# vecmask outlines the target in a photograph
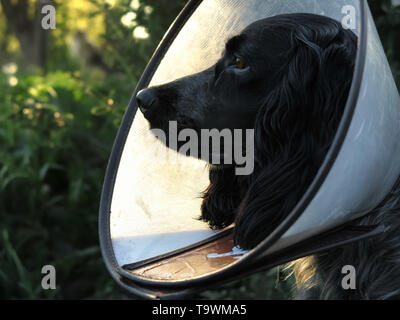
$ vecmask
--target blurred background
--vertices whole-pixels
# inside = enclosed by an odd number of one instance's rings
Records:
[[[130,298],[111,279],[102,261],[98,240],[98,210],[104,176],[113,141],[132,93],[149,59],[168,28],[185,4],[186,0],[0,0],[0,299],[119,299]],[[282,267],[251,276],[218,289],[207,291],[194,297],[198,299],[288,299],[292,297],[293,280]],[[398,86],[400,82],[400,0],[371,0],[369,3]],[[41,6],[52,3],[56,9],[56,29],[41,33]],[[41,268],[49,263],[57,269],[57,290],[43,290],[41,286]]]

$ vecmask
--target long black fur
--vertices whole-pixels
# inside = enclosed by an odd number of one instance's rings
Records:
[[[348,94],[352,78],[356,48],[356,37],[349,31],[345,31],[338,22],[319,17],[306,15],[287,15],[269,19],[265,45],[275,41],[286,41],[285,46],[288,51],[273,53],[284,58],[274,65],[275,69],[270,76],[274,83],[264,95],[254,123],[255,133],[255,169],[252,175],[244,177],[228,177],[234,174],[231,167],[212,167],[210,171],[211,184],[204,196],[202,217],[214,227],[221,228],[235,221],[234,238],[237,244],[246,249],[252,248],[267,236],[286,216],[298,202],[310,184],[321,164],[331,143],[341,118]],[[236,182],[233,193],[230,182],[233,178]],[[237,198],[242,199],[239,206]]]
[[[235,165],[210,165],[210,186],[204,191],[201,218],[213,228],[223,228],[234,223],[234,243],[245,249],[251,249],[264,239],[290,212],[298,202],[314,178],[324,159],[339,125],[351,86],[357,47],[357,38],[352,31],[343,29],[339,22],[322,16],[307,14],[288,14],[261,20],[254,23],[237,36],[229,40],[222,58],[212,67],[202,72],[159,86],[146,89],[146,94],[138,96],[138,104],[152,128],[166,129],[170,120],[177,120],[179,129],[190,128],[197,130],[204,128],[230,129],[237,128],[255,128],[255,167],[253,173],[247,176],[235,175]],[[400,287],[398,283],[400,278],[400,242],[394,232],[399,226],[399,183],[393,190],[390,199],[358,223],[363,224],[386,224],[392,231],[377,238],[353,244],[311,257],[304,258],[294,263],[294,269],[303,297],[322,298],[350,298],[392,298],[399,295]],[[357,273],[357,289],[345,291],[341,286],[341,268],[347,264],[355,266]],[[241,70],[235,68],[235,60],[238,56],[244,60],[248,68]]]

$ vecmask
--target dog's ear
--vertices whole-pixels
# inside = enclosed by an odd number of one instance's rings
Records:
[[[344,30],[340,24],[331,22],[316,30],[311,30],[300,28],[291,34],[291,49],[284,55],[286,58],[276,77],[275,86],[266,97],[263,110],[259,110],[263,115],[271,134],[282,134],[282,126],[290,125],[294,128],[290,131],[293,135],[299,131],[303,131],[305,126],[313,126],[318,121],[322,122],[326,129],[319,132],[329,138],[334,132],[328,132],[333,126],[336,131],[336,125],[340,121],[352,80],[357,48],[357,37],[349,30]]]
[[[246,195],[239,207],[235,221],[234,236],[235,244],[244,249],[251,249],[268,236],[284,219],[287,215],[296,205],[310,183],[316,171],[316,166],[312,164],[313,160],[311,156],[305,152],[292,153],[289,149],[282,159],[278,157],[271,160],[267,166],[258,169],[258,172],[253,174],[253,178]],[[305,150],[308,145],[304,144]]]
[[[325,30],[318,30],[317,35],[302,28],[292,34],[292,49],[288,52],[286,64],[277,78],[276,86],[266,96],[264,103],[257,116],[255,126],[255,170],[251,177],[249,189],[239,208],[235,223],[234,235],[235,243],[246,249],[252,248],[268,236],[296,205],[309,186],[323,161],[334,136],[341,118],[351,84],[354,65],[356,45],[356,37],[343,29],[339,25],[331,25]]]
[[[245,185],[245,179],[235,174],[235,168],[232,166],[211,166],[209,172],[210,185],[208,187],[203,193],[203,201],[201,207],[201,215],[200,219],[208,223],[212,229],[222,229],[232,224],[235,218],[240,201],[247,187]]]

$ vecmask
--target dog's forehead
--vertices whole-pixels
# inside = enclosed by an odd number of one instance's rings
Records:
[[[301,25],[306,24],[311,24],[317,20],[317,21],[325,19],[316,15],[310,14],[282,14],[257,20],[253,22],[246,27],[239,33],[239,37],[242,43],[247,39],[252,40],[256,40],[260,39],[260,36],[267,35],[274,30],[278,30],[282,31],[286,29],[288,31],[292,30]]]
[[[284,41],[286,38],[283,31],[285,30],[284,25],[280,23],[276,23],[276,19],[274,18],[267,18],[256,21],[249,25],[238,35],[230,39],[227,43],[226,48],[230,51],[241,51],[254,58],[260,54],[264,54],[272,48],[277,47],[283,49],[281,50],[287,49],[285,45],[286,41]],[[291,32],[287,29],[288,33]]]
[[[225,47],[228,52],[233,52],[246,45],[247,47],[251,44],[256,45],[257,41],[264,32],[268,32],[268,19],[263,19],[253,23],[249,25],[238,34],[230,38],[226,43]]]
[[[260,34],[260,32],[265,32],[269,30],[277,29],[282,30],[292,30],[303,25],[313,26],[317,27],[333,21],[332,19],[327,17],[313,14],[304,13],[300,14],[285,14],[273,16],[258,20],[248,25],[241,33],[249,36],[256,35]]]
[[[242,44],[245,43],[248,45],[250,43],[255,46],[262,44],[264,40],[268,39],[271,40],[275,38],[276,40],[281,41],[285,30],[289,32],[289,28],[285,28],[284,23],[278,21],[274,18],[267,18],[254,22],[246,27],[240,34],[241,42]],[[276,31],[281,30],[278,32]]]
[[[249,36],[255,36],[264,31],[271,30],[275,27],[283,27],[285,23],[284,15],[280,15],[282,16],[278,16],[270,17],[258,20],[250,24],[245,28],[242,30],[241,34]]]
[[[266,27],[269,27],[267,26],[271,25],[272,19],[270,18],[266,18],[264,19],[258,20],[250,24],[245,28],[243,29],[242,34],[246,34],[260,31]]]

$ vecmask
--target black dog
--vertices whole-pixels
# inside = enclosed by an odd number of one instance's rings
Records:
[[[246,176],[235,176],[234,166],[210,166],[210,185],[205,193],[202,208],[202,219],[210,223],[213,228],[223,228],[235,222],[234,234],[236,243],[246,249],[253,247],[266,237],[297,203],[314,177],[330,145],[342,115],[352,79],[356,49],[356,36],[332,19],[310,14],[289,14],[261,20],[250,25],[239,35],[229,40],[222,58],[213,67],[202,72],[164,85],[147,89],[137,95],[138,105],[153,128],[159,128],[167,132],[168,121],[177,121],[179,130],[186,128],[198,130],[206,128],[227,129],[255,128],[255,166],[253,174]]]
[[[227,129],[255,129],[255,164],[253,174],[246,176],[235,175],[235,165],[210,165],[210,185],[204,193],[201,218],[209,223],[212,228],[223,228],[235,222],[234,233],[235,243],[245,249],[253,248],[269,234],[290,212],[298,202],[314,178],[331,144],[343,113],[352,80],[357,48],[357,37],[349,30],[344,30],[339,22],[322,16],[307,14],[287,14],[261,20],[250,25],[241,33],[228,41],[222,58],[212,67],[204,71],[161,86],[149,88],[140,92],[136,97],[139,107],[152,127],[167,131],[169,121],[177,121],[178,130],[189,128],[199,131],[206,128]],[[399,286],[389,283],[386,274],[379,278],[374,266],[366,262],[367,252],[373,252],[374,239],[334,250],[323,255],[303,259],[295,264],[294,268],[300,286],[315,288],[308,291],[315,298],[387,298],[399,294]],[[360,286],[356,291],[346,292],[341,288],[341,267],[346,264],[355,265]],[[381,222],[387,211],[397,200],[396,196],[359,223]],[[396,249],[389,258],[387,268],[400,279],[400,272],[394,263],[400,260],[400,249]],[[380,246],[374,251],[379,255],[386,250]],[[390,246],[400,248],[399,242]]]

